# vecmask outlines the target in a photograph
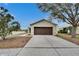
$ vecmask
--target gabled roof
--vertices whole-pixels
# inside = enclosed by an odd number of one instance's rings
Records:
[[[34,23],[30,24],[31,26],[40,22],[45,21],[53,25],[58,25],[56,24],[44,19],[41,20]]]

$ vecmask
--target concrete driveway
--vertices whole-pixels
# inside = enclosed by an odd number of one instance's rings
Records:
[[[79,56],[79,46],[65,40],[57,37],[55,36],[48,36],[44,35],[46,36],[41,35],[43,36],[39,35],[35,35],[37,36],[33,36],[29,42],[28,42],[24,48],[18,48],[4,49],[0,49],[0,56]]]
[[[18,55],[23,56],[79,56],[79,46],[65,40],[57,37],[55,36],[41,35],[35,35],[37,36],[33,36],[26,46],[18,53]]]

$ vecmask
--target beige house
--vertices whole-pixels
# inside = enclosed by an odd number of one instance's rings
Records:
[[[57,33],[57,24],[55,24],[47,20],[43,19],[43,20],[38,21],[29,25],[31,26],[29,30],[29,31],[31,34],[32,35],[56,35]]]

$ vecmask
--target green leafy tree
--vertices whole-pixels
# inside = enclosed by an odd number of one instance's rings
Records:
[[[12,30],[11,31],[12,25],[11,27],[12,23],[11,25],[12,22],[11,21],[15,18],[10,14],[9,14],[8,10],[3,7],[0,7],[0,36],[1,36],[3,40],[5,40],[7,35],[11,34]]]
[[[11,23],[11,28],[12,26],[11,30],[13,31],[16,31],[21,30],[20,27],[20,25],[18,21],[15,21]]]
[[[39,4],[38,5],[38,6],[40,9],[41,10],[44,12],[47,12],[51,14],[52,16],[53,17],[63,21],[71,25],[72,25],[72,30],[71,34],[73,38],[76,37],[76,29],[79,23],[79,4],[77,3],[72,4],[74,3],[52,3],[54,4],[50,3],[41,3]]]
[[[6,9],[2,7],[0,7],[0,35],[4,41],[6,36],[7,35],[11,33],[9,25],[9,22],[13,19],[15,18],[9,14],[7,9]]]

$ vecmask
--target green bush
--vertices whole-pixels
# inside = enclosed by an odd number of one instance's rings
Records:
[[[63,30],[59,30],[58,33],[68,33],[68,29],[67,28],[63,28]]]

